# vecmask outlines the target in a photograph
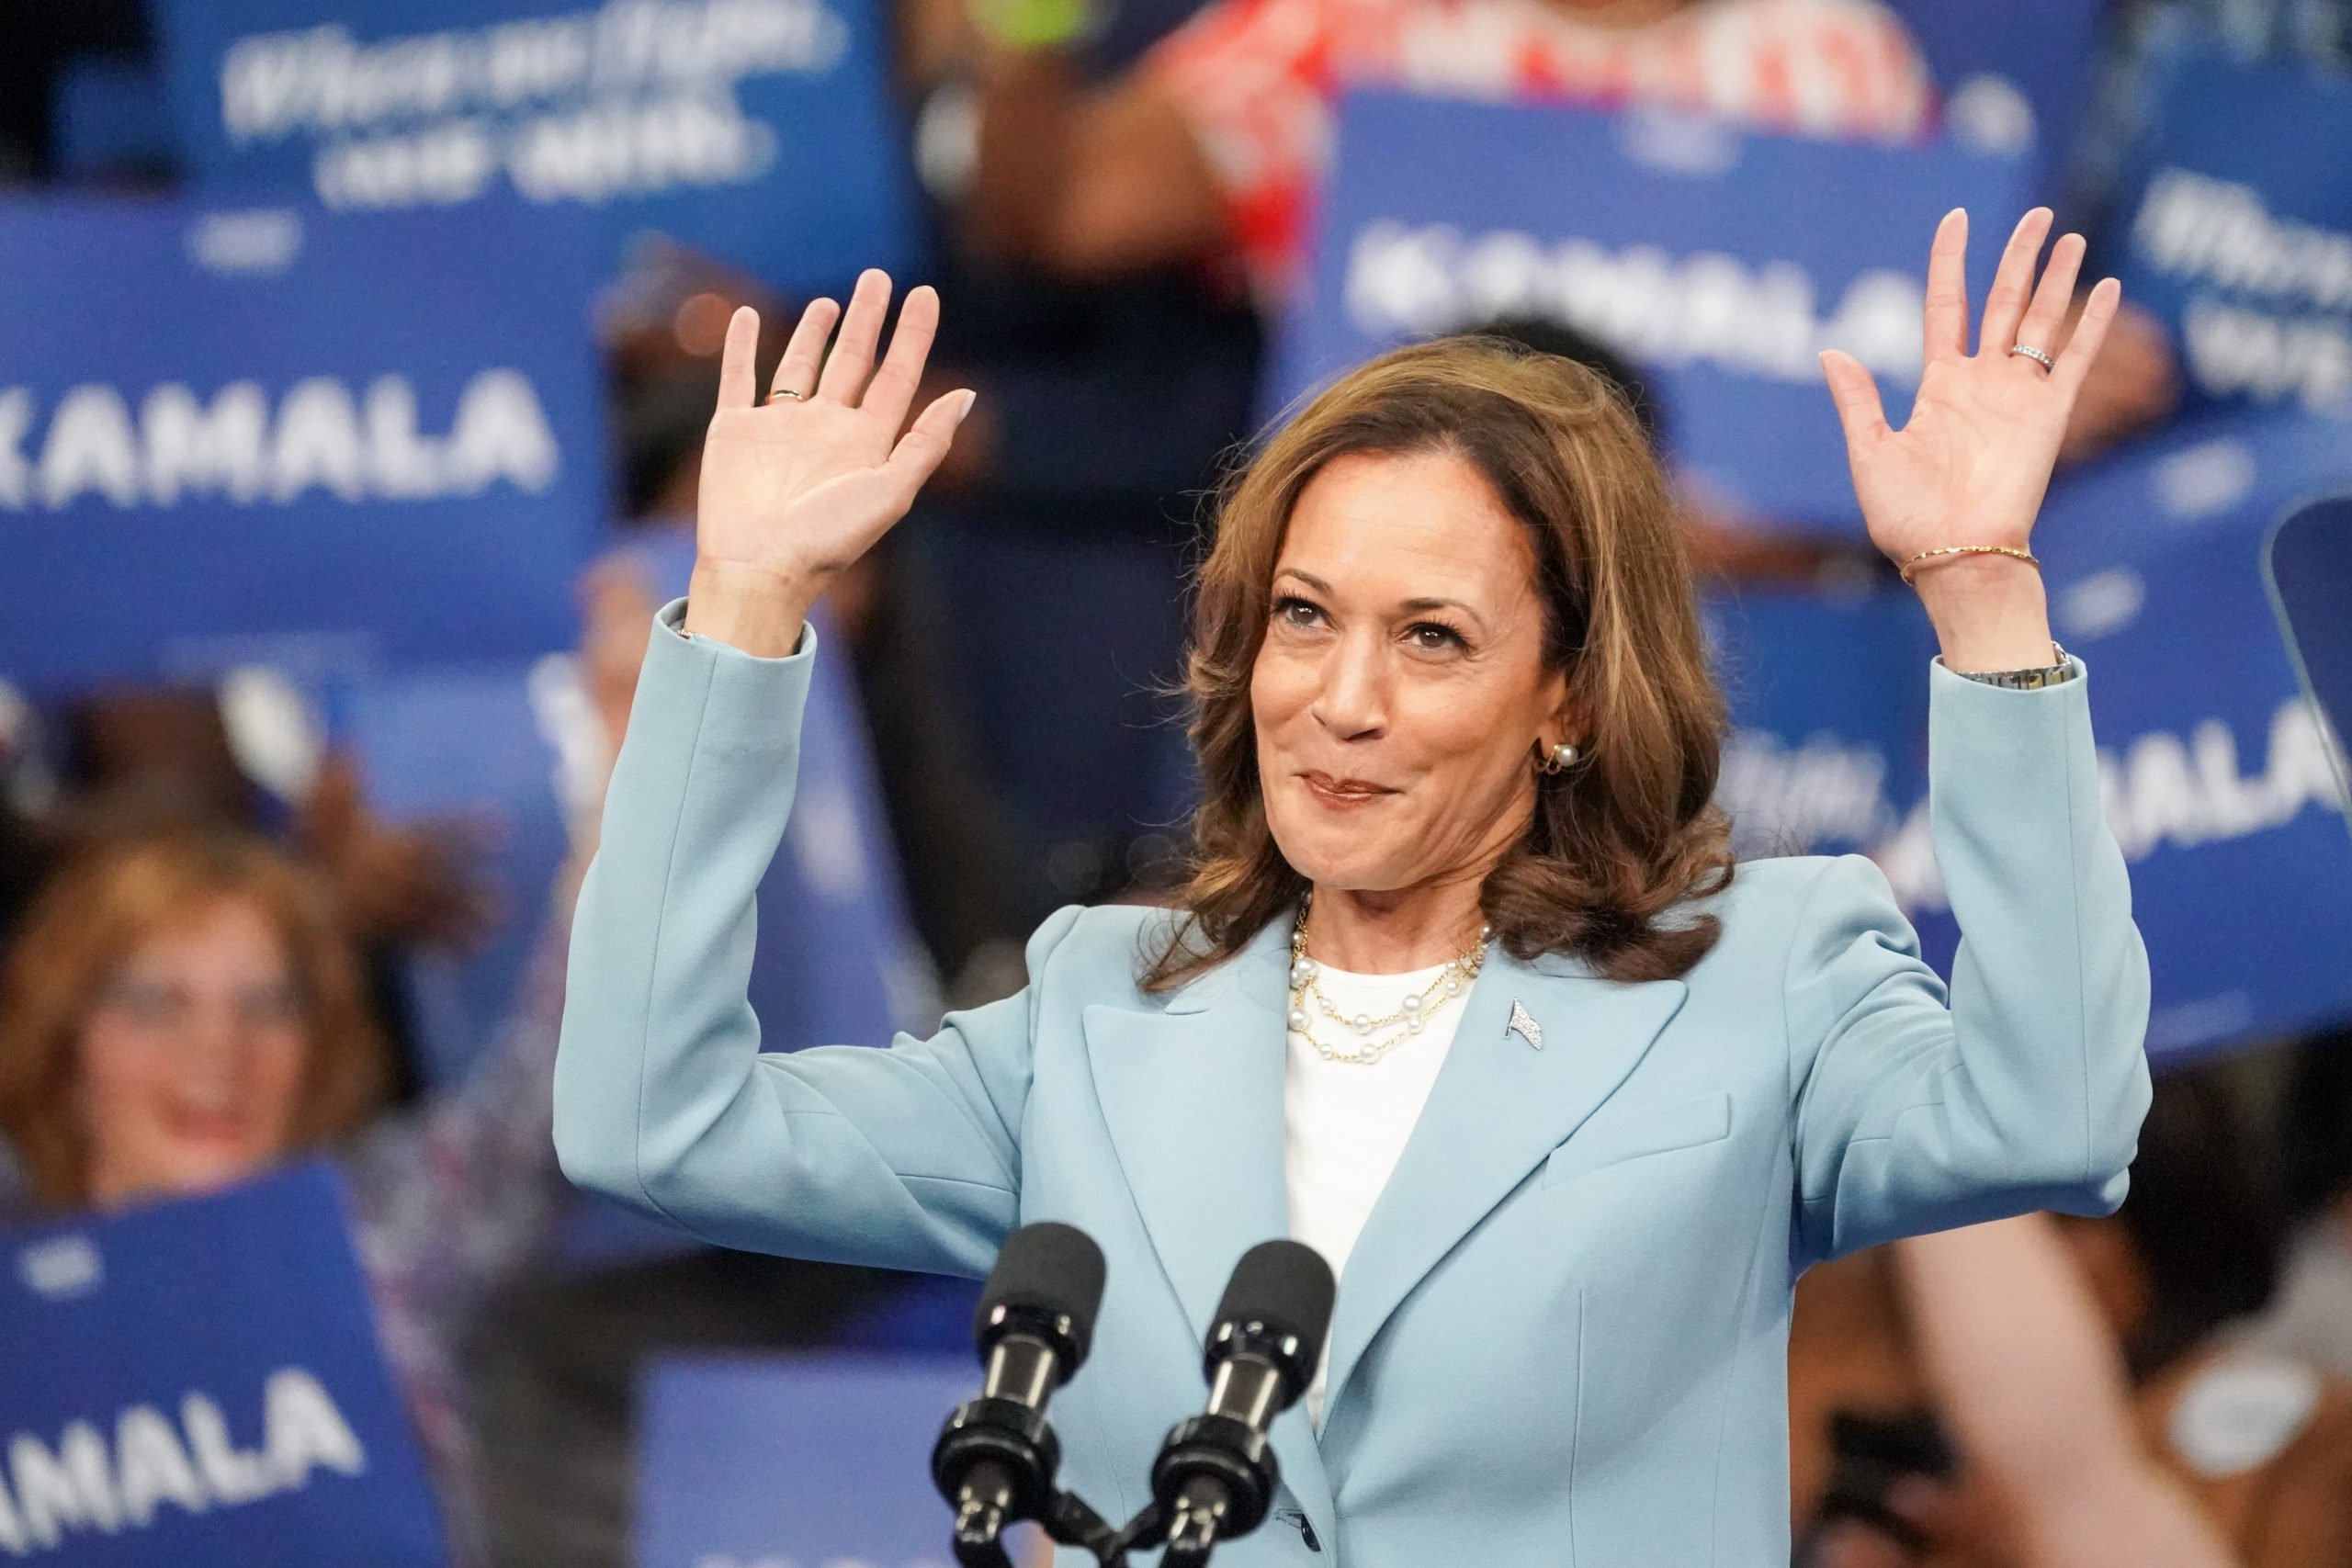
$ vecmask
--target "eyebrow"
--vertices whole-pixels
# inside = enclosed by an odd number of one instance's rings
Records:
[[[1467,603],[1456,599],[1434,596],[1422,596],[1405,601],[1397,608],[1403,614],[1412,614],[1439,609],[1453,609],[1467,616],[1483,628],[1486,624],[1485,617]],[[1283,568],[1277,573],[1277,579],[1287,577],[1295,578],[1318,592],[1329,594],[1333,592],[1329,584],[1312,574],[1295,568]]]

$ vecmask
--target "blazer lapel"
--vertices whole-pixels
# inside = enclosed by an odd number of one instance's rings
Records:
[[[1278,919],[1225,964],[1179,990],[1159,1012],[1092,1005],[1082,1015],[1090,1066],[1112,1144],[1156,1256],[1193,1330],[1196,1348],[1206,1337],[1224,1287],[1242,1252],[1261,1241],[1290,1235],[1284,1174],[1284,1018],[1287,1002],[1288,920]],[[1284,1483],[1323,1539],[1333,1539],[1337,1518],[1329,1483],[1302,1403],[1276,1420],[1272,1436]]]
[[[1156,1254],[1196,1334],[1204,1337],[1226,1280],[1241,1253],[1260,1241],[1289,1235],[1283,1168],[1283,1013],[1287,927],[1279,919],[1225,964],[1180,989],[1157,1012],[1093,1005],[1082,1014],[1090,1063],[1114,1148]]]
[[[1424,1110],[1349,1259],[1337,1303],[1326,1407],[1327,1430],[1358,1362],[1390,1316],[1427,1273],[1623,1082],[1682,1003],[1687,988],[1679,981],[1625,985],[1594,978],[1572,962],[1548,958],[1522,964],[1497,950],[1483,970]]]

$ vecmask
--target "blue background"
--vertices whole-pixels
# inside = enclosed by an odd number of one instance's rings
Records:
[[[655,1361],[642,1383],[637,1562],[643,1568],[693,1568],[721,1553],[747,1565],[776,1558],[813,1566],[846,1559],[876,1568],[944,1568],[949,1562],[950,1513],[929,1479],[929,1453],[947,1414],[979,1392],[980,1370],[967,1355],[886,1360],[852,1355],[797,1359],[673,1359]]]

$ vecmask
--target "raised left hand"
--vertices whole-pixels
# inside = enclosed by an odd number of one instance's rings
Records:
[[[1923,375],[1910,417],[1899,431],[1889,427],[1873,378],[1858,360],[1835,349],[1822,354],[1823,368],[1845,432],[1855,486],[1873,543],[1898,565],[1927,551],[1955,545],[1987,545],[2026,549],[2075,400],[2120,304],[2120,286],[2110,277],[2092,289],[2070,341],[2064,331],[2085,248],[2081,236],[2069,232],[2056,243],[2036,287],[2035,265],[2053,220],[2048,208],[2027,212],[2008,241],[1989,292],[1977,352],[1969,353],[1969,309],[1963,274],[1968,217],[1957,209],[1939,224],[1931,248],[1926,294]],[[2053,369],[2010,350],[2019,344],[2050,350],[2063,341]],[[1940,558],[1919,568],[1923,578],[1953,563],[1984,558]]]

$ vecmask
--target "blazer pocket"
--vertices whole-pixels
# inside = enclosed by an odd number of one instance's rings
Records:
[[[1719,1091],[1632,1118],[1623,1124],[1577,1132],[1556,1148],[1547,1160],[1539,1186],[1547,1188],[1627,1160],[1702,1145],[1726,1137],[1730,1133],[1731,1103],[1728,1091]]]

